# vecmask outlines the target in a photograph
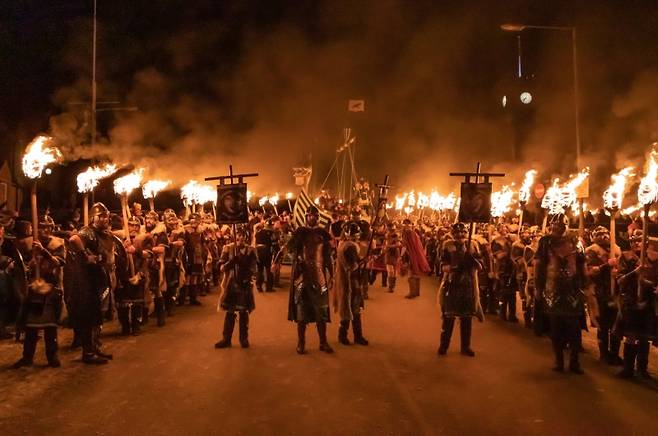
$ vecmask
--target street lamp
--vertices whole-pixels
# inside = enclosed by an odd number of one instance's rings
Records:
[[[576,149],[576,169],[580,171],[580,161],[581,147],[580,136],[579,113],[579,99],[577,57],[576,26],[554,26],[532,25],[513,23],[507,23],[500,26],[503,31],[510,32],[521,32],[527,29],[535,29],[561,31],[566,31],[571,33],[572,47],[573,79],[574,101],[573,100],[575,121]]]

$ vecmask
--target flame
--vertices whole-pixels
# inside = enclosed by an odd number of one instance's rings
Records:
[[[404,193],[401,195],[396,195],[395,198],[395,209],[398,210],[402,210],[406,201],[408,194],[409,193]]]
[[[217,202],[217,192],[212,186],[206,185],[200,185],[197,195],[197,200],[199,204],[213,203],[216,204]]]
[[[268,201],[272,204],[275,205],[277,205],[279,201],[279,194],[277,193],[276,192],[273,196],[269,197]]]
[[[212,186],[199,184],[196,180],[191,180],[181,188],[181,198],[186,206],[193,204],[205,204],[211,202],[216,204],[217,200],[217,194],[215,190]]]
[[[168,181],[158,180],[150,180],[143,184],[142,190],[143,196],[146,199],[151,198],[155,198],[157,194],[171,184],[171,181],[167,180]]]
[[[562,189],[559,185],[559,178],[554,179],[552,184],[546,191],[542,201],[541,207],[548,210],[550,214],[558,214],[564,212],[564,208],[562,204]]]
[[[412,208],[416,206],[416,195],[414,190],[413,190],[408,194],[407,201],[407,205]]]
[[[552,186],[548,188],[542,200],[542,207],[548,210],[550,214],[555,214],[564,213],[566,208],[570,207],[577,199],[577,194],[576,189],[586,180],[589,175],[589,167],[587,167],[574,176],[573,176],[562,186],[559,185],[559,179],[554,179]]]
[[[603,194],[603,201],[605,209],[615,210],[621,208],[623,197],[625,191],[627,180],[628,178],[633,176],[633,167],[626,167],[619,172],[611,176],[612,183]]]
[[[114,190],[116,194],[124,195],[128,196],[132,191],[140,186],[142,179],[144,169],[140,168],[125,176],[118,178],[114,180]]]
[[[652,150],[649,159],[647,174],[641,180],[637,195],[639,201],[642,205],[646,205],[656,201],[658,194],[658,185],[656,181],[658,174],[658,164],[656,161],[657,154],[656,150]]]
[[[286,199],[289,200],[293,198],[293,193],[291,192],[287,192],[286,195]]]
[[[56,148],[47,146],[48,143],[52,141],[52,138],[44,135],[39,135],[27,146],[22,162],[22,168],[25,176],[31,179],[35,179],[41,177],[42,173],[47,165],[57,162],[62,158],[61,152]]]
[[[418,193],[417,208],[422,209],[428,206],[430,197],[426,194],[425,194],[421,192]]]
[[[527,203],[529,199],[530,195],[530,190],[534,183],[537,174],[537,170],[531,169],[525,173],[525,177],[521,187],[519,190],[518,195],[519,202],[523,203]]]
[[[248,190],[247,193],[247,201],[249,202],[253,196],[255,194],[252,191]]]
[[[636,212],[642,208],[642,204],[638,203],[636,204],[628,207],[622,210],[621,213],[625,215],[630,215]]]
[[[264,196],[260,198],[258,202],[261,207],[265,205],[265,204],[269,202],[269,198],[268,196]],[[318,201],[319,203],[319,200]]]
[[[81,173],[77,177],[78,192],[83,193],[92,191],[99,183],[101,179],[108,177],[116,172],[117,168],[115,164],[107,164],[103,166],[94,166]]]
[[[510,210],[510,205],[512,202],[513,197],[513,193],[512,189],[508,186],[503,186],[500,191],[493,192],[491,199],[491,215],[495,217],[499,217]]]

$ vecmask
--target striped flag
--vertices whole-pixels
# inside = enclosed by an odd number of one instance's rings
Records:
[[[325,211],[321,210],[318,206],[313,203],[313,201],[303,189],[299,195],[295,202],[293,213],[293,223],[295,227],[305,226],[306,224],[305,216],[308,209],[312,205],[318,208],[319,212],[319,226],[327,228],[331,221],[331,215]]]

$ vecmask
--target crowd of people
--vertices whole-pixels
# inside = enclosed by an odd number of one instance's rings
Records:
[[[405,276],[408,290],[404,298],[413,299],[421,294],[421,276],[434,276],[442,315],[439,355],[447,354],[455,324],[459,320],[461,354],[475,357],[471,344],[473,318],[483,321],[486,313],[516,324],[519,304],[524,325],[540,336],[547,335],[552,339],[556,370],[583,374],[578,355],[582,350],[582,329],[596,326],[601,361],[622,367],[621,376],[650,378],[648,363],[651,344],[657,345],[656,296],[658,281],[658,253],[651,240],[643,255],[641,223],[631,222],[617,238],[622,250],[611,247],[609,229],[592,224],[576,235],[564,215],[552,216],[547,231],[514,222],[473,226],[455,221],[452,216],[378,216],[366,207],[334,207],[331,223],[326,228],[319,225],[320,210],[313,205],[305,211],[305,225],[295,228],[288,211],[278,214],[266,207],[252,213],[249,223],[233,226],[217,225],[212,213],[177,213],[173,210],[142,212],[140,204],[134,204],[127,222],[98,202],[89,210],[89,224],[83,227],[77,219],[58,224],[47,214],[40,217],[36,233],[29,222],[7,213],[0,224],[0,339],[23,341],[23,356],[13,367],[32,365],[38,340],[43,337],[49,366],[59,367],[57,336],[61,325],[74,329],[73,347],[80,347],[84,364],[106,364],[113,356],[102,349],[101,332],[104,323],[116,316],[123,335],[138,335],[151,319],[160,328],[181,304],[200,305],[199,297],[219,288],[219,308],[226,313],[217,349],[230,347],[237,322],[240,347],[249,348],[249,315],[255,308],[254,292],[271,292],[280,287],[282,264],[291,263],[288,319],[296,323],[298,335],[297,353],[306,354],[306,325],[316,323],[321,352],[333,353],[325,328],[333,313],[339,319],[338,343],[366,345],[363,309],[368,299],[368,289],[380,278],[382,287],[393,294]],[[569,350],[568,368],[563,354]]]

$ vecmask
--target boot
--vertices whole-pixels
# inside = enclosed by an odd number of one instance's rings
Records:
[[[319,350],[324,352],[330,354],[334,352],[334,351],[328,343],[326,333],[326,323],[323,321],[317,321],[316,324],[320,342]]]
[[[215,348],[226,348],[231,347],[231,341],[236,319],[236,314],[233,312],[226,312],[223,329],[223,337],[220,341],[215,344]]]
[[[622,371],[618,375],[619,377],[628,379],[634,377],[635,362],[636,356],[638,352],[637,345],[626,342],[624,345],[623,354],[623,367]]]
[[[78,328],[73,328],[73,338],[70,347],[71,351],[81,347],[81,338],[80,333]]]
[[[22,358],[15,363],[11,368],[17,369],[26,366],[31,366],[33,362],[33,358],[35,353],[38,339],[38,330],[31,328],[25,328],[25,337],[23,345],[23,354]]]
[[[108,360],[113,360],[113,355],[102,351],[101,348],[102,342],[101,344],[100,335],[102,327],[103,326],[99,326],[92,329],[92,342],[94,349],[94,354],[99,357]]]
[[[354,339],[354,343],[360,345],[366,346],[370,343],[364,338],[362,330],[362,319],[360,314],[355,314],[352,323]]]
[[[440,341],[440,345],[438,349],[438,355],[445,355],[449,347],[452,334],[454,326],[455,319],[451,317],[443,317],[442,328]]]
[[[134,305],[130,308],[131,324],[131,329],[130,331],[133,336],[138,336],[141,332],[141,325],[144,323],[140,320],[140,316],[145,312],[142,306],[137,304],[132,304]]]
[[[387,279],[388,283],[388,292],[393,293],[395,289],[396,281],[396,277],[390,277],[390,275]]]
[[[476,355],[470,346],[472,330],[472,318],[468,317],[466,318],[460,318],[460,326],[461,348],[461,354],[466,356],[473,357]]]
[[[614,334],[610,334],[610,348],[608,356],[608,364],[615,366],[619,366],[623,365],[623,360],[619,357],[619,353],[621,342],[620,338]]]
[[[130,308],[125,306],[119,306],[117,309],[117,316],[121,326],[121,335],[126,336],[130,335],[130,325],[129,312]]]
[[[608,332],[602,328],[599,328],[597,332],[597,343],[599,351],[599,360],[603,362],[608,362],[610,359],[610,354],[608,349],[608,345],[609,341]]]
[[[508,321],[514,323],[518,323],[518,319],[516,315],[516,294],[514,294],[509,297],[508,304]]]
[[[555,358],[555,365],[553,368],[554,371],[559,372],[564,372],[564,349],[561,343],[558,343],[554,340],[552,340],[552,344]]]
[[[250,345],[248,339],[249,312],[245,311],[241,311],[239,317],[239,336],[240,344],[242,348],[249,348]]]
[[[388,279],[388,275],[387,271],[382,271],[381,274],[381,279],[382,279],[381,283],[381,287],[384,288],[387,286]]]
[[[163,297],[157,297],[154,299],[155,315],[156,313],[157,325],[159,327],[163,327],[165,324],[165,319],[166,319],[164,299]]]
[[[177,303],[178,306],[183,306],[185,303],[186,298],[188,289],[189,287],[188,285],[184,285],[180,287]]]
[[[48,327],[44,329],[44,338],[46,355],[49,367],[56,368],[61,366],[60,360],[58,358],[57,328],[58,327]]]
[[[164,302],[166,314],[169,318],[170,317],[174,316],[175,311],[174,306],[175,308],[175,299],[173,295],[169,294],[165,297]]]
[[[190,302],[189,300],[189,305],[196,306],[201,306],[201,303],[197,300],[197,296],[199,288],[199,285],[191,285],[189,289],[189,296]]]
[[[408,299],[412,299],[415,297],[414,284],[414,279],[413,277],[409,277],[408,280],[408,293],[404,298]]]
[[[651,379],[652,377],[648,371],[648,366],[650,346],[648,340],[643,340],[638,343],[637,360],[637,370],[640,377],[646,379]]]
[[[340,324],[338,334],[338,342],[344,345],[352,345],[348,338],[348,331],[350,323],[349,319],[348,320],[340,321]]]
[[[581,375],[585,374],[580,365],[579,360],[578,354],[579,356],[579,351],[577,347],[572,347],[570,351],[570,359],[569,368],[570,372],[580,375]]]
[[[107,364],[108,360],[104,358],[97,356],[95,352],[95,345],[94,347],[92,328],[80,328],[80,334],[82,350],[82,362],[86,364],[98,365],[103,364]]]
[[[414,297],[419,297],[420,295],[420,277],[414,277]]]
[[[149,309],[148,304],[144,304],[146,305],[140,305],[142,312],[141,315],[141,324],[145,326],[148,324],[149,320]],[[137,314],[137,317],[140,318],[140,314]],[[135,307],[135,305],[132,306]]]
[[[305,339],[306,323],[300,322],[299,321],[297,325],[298,337],[298,342],[296,350],[298,354],[306,354],[305,347]]]

